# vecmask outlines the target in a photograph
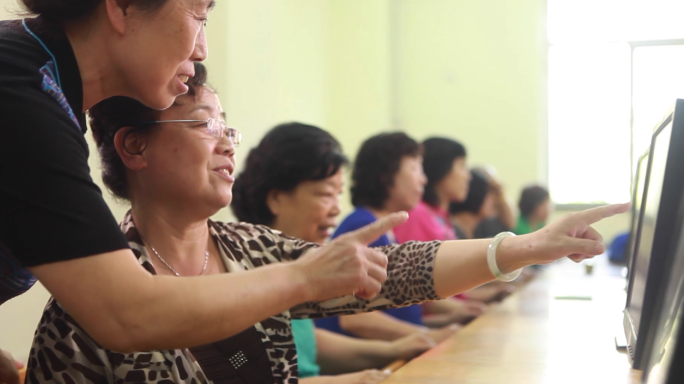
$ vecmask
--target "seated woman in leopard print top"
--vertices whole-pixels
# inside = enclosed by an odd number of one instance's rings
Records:
[[[29,357],[28,383],[131,383],[148,382],[171,383],[297,383],[297,359],[289,320],[357,313],[406,305],[447,297],[494,279],[484,259],[489,241],[408,243],[369,250],[361,246],[403,221],[400,214],[332,242],[327,247],[329,259],[320,258],[319,245],[291,238],[263,226],[212,221],[208,218],[230,203],[236,147],[240,134],[226,126],[216,92],[204,85],[206,73],[199,63],[188,94],[179,97],[173,107],[163,111],[152,110],[127,98],[111,98],[91,111],[91,124],[103,162],[104,181],[114,194],[131,202],[131,210],[120,224],[141,266],[152,274],[175,276],[217,275],[223,273],[255,277],[251,270],[270,265],[296,264],[297,268],[280,268],[289,284],[301,284],[301,303],[284,311],[272,310],[272,316],[245,328],[242,332],[224,340],[191,348],[122,353],[100,347],[53,298],[49,301],[37,330]],[[548,263],[569,254],[576,260],[602,253],[601,237],[587,225],[609,215],[627,210],[627,206],[610,206],[571,216],[547,227],[544,232],[507,239],[501,243],[497,255],[498,267],[505,273],[530,264]],[[225,314],[224,322],[240,322],[262,304],[252,293],[260,287],[249,287],[249,280],[243,279],[247,289],[231,292],[216,292],[198,298],[220,300],[221,295],[243,295],[247,304],[242,312]],[[320,301],[331,294],[306,287],[323,287],[316,281],[348,270],[349,295]],[[367,275],[382,283],[380,294],[369,298],[372,285],[360,285]],[[156,322],[162,328],[166,319],[160,317]]]

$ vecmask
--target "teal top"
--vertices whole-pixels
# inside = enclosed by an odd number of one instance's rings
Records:
[[[521,215],[518,220],[517,224],[513,232],[517,235],[522,235],[531,233],[536,231],[545,226],[542,222],[533,228],[527,219]]]
[[[297,354],[298,368],[299,374],[299,378],[305,378],[319,376],[320,372],[320,366],[316,363],[317,357],[317,351],[316,338],[314,330],[315,328],[313,320],[308,319],[296,320],[292,319],[291,323]]]

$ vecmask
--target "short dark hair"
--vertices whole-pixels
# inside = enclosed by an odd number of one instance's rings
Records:
[[[520,213],[523,217],[528,218],[541,203],[550,198],[549,191],[545,188],[541,186],[537,185],[533,185],[525,188],[522,191],[518,206],[520,211]]]
[[[125,127],[134,126],[128,133],[141,132],[150,129],[154,125],[146,125],[136,126],[136,124],[147,121],[155,121],[159,119],[161,111],[150,108],[135,100],[124,96],[117,96],[105,100],[92,107],[89,111],[90,124],[101,160],[103,182],[115,196],[126,200],[130,199],[128,188],[128,181],[126,177],[126,168],[115,148],[114,137],[119,130]],[[187,83],[189,89],[188,94],[195,97],[202,87],[206,86],[207,74],[206,66],[198,62],[194,62],[195,74]]]
[[[58,23],[76,21],[83,19],[91,15],[105,0],[21,0],[24,8],[32,15],[38,15],[48,22],[54,22]],[[162,7],[168,0],[130,0],[130,3],[143,9],[153,11]]]
[[[258,145],[249,152],[244,169],[236,178],[233,188],[232,210],[238,220],[255,224],[271,225],[275,218],[267,204],[268,193],[273,190],[288,192],[294,190],[301,182],[322,180],[334,175],[348,162],[338,141],[326,131],[314,126],[294,122],[276,126],[267,133]]]
[[[423,201],[429,205],[434,206],[439,206],[439,201],[436,190],[436,185],[450,173],[453,166],[453,162],[457,159],[466,157],[466,149],[462,144],[454,140],[446,138],[430,138],[423,141],[424,153],[423,167],[427,180],[423,196]]]
[[[452,214],[456,214],[462,212],[469,212],[478,215],[490,190],[489,182],[486,177],[477,171],[471,171],[471,177],[468,194],[466,200],[462,202],[452,202],[449,206],[449,212]]]
[[[394,183],[394,178],[401,166],[401,159],[406,156],[419,156],[423,154],[422,146],[403,132],[392,132],[376,135],[363,142],[354,162],[354,169],[352,173],[351,198],[352,204],[356,207],[364,206],[373,208],[382,209],[389,196],[389,190]]]

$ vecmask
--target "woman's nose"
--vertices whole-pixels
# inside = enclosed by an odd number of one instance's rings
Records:
[[[333,217],[334,217],[338,216],[341,212],[341,197],[339,194],[336,199],[330,212],[330,216]]]
[[[216,152],[219,154],[227,156],[234,156],[235,154],[236,149],[233,143],[228,137],[225,136],[221,138],[218,141],[216,148]]]
[[[208,49],[205,32],[205,28],[202,26],[199,32],[195,42],[195,46],[192,55],[190,59],[192,61],[196,61],[200,62],[206,60],[208,53]]]

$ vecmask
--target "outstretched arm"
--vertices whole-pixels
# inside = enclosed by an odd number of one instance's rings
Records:
[[[30,269],[59,302],[94,339],[106,348],[122,352],[184,348],[210,343],[236,334],[262,320],[305,301],[323,300],[354,292],[359,297],[371,297],[377,294],[386,278],[387,258],[379,252],[366,248],[366,244],[405,220],[405,213],[390,216],[321,247],[309,244],[308,251],[295,262],[279,263],[244,272],[196,277],[177,277],[152,275],[141,267],[130,249],[33,267]]]

